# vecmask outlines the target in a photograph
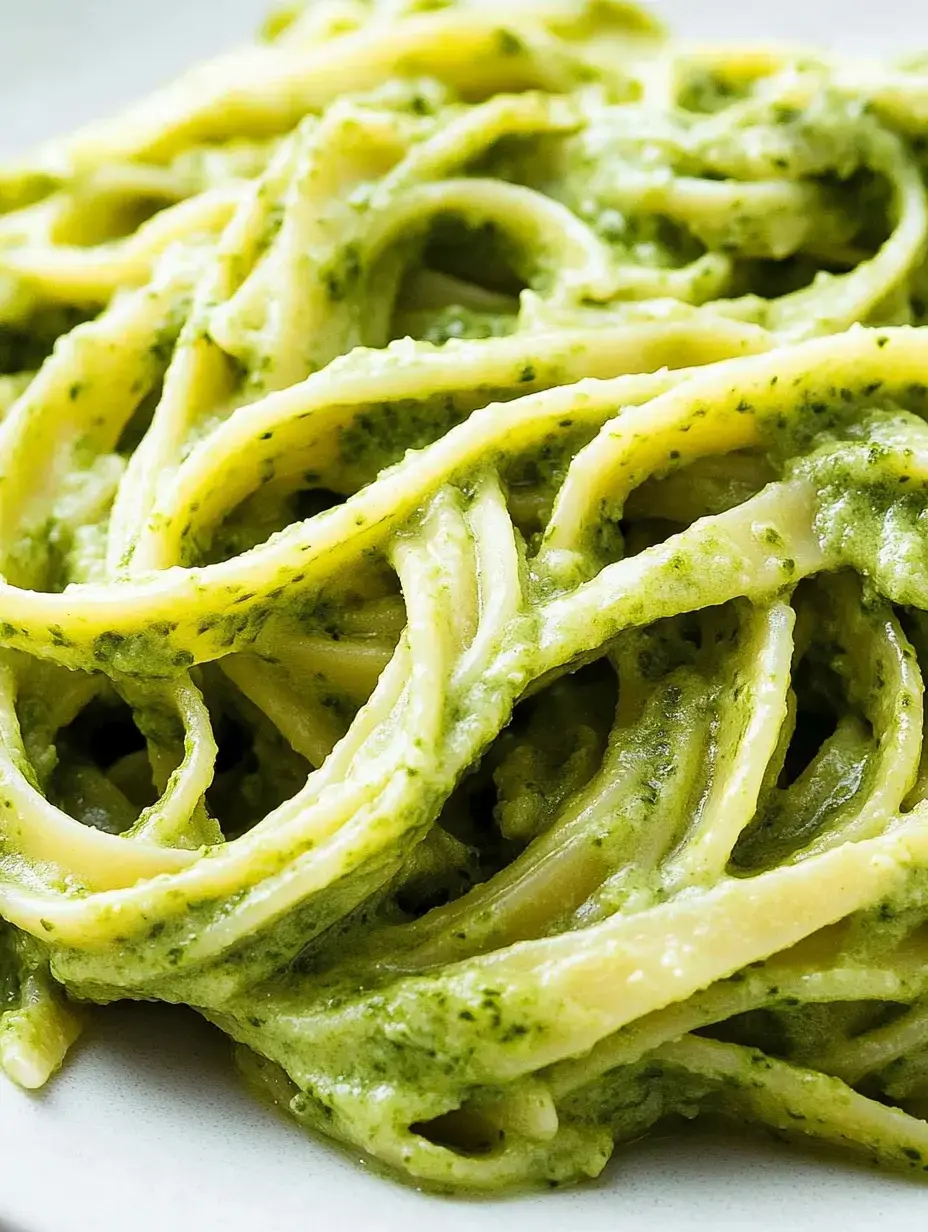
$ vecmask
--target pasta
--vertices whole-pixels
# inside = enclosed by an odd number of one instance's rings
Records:
[[[472,1191],[570,1183],[601,1172],[615,1146],[670,1120],[712,1113],[855,1149],[893,1168],[928,1173],[928,767],[921,738],[928,643],[928,67],[919,59],[888,66],[790,50],[677,44],[632,4],[599,0],[324,0],[270,20],[262,42],[212,63],[120,116],[44,146],[0,175],[0,1066],[23,1087],[40,1087],[61,1064],[92,1004],[134,997],[189,1004],[231,1036],[246,1081],[305,1124],[425,1186]]]

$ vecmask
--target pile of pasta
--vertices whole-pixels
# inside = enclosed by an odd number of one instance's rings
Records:
[[[92,1003],[151,998],[191,1005],[231,1036],[248,1079],[302,1122],[427,1185],[477,1191],[599,1174],[616,1145],[676,1119],[711,1113],[859,1149],[892,1167],[928,1172],[928,763],[923,757],[923,671],[928,655],[928,67],[918,60],[887,66],[777,48],[694,46],[669,41],[650,16],[611,0],[323,0],[270,21],[262,42],[213,62],[124,114],[41,148],[0,175],[0,1065],[22,1086],[39,1087],[61,1063]]]

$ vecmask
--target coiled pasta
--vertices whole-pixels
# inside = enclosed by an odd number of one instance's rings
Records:
[[[154,998],[192,1005],[234,1039],[248,1079],[305,1123],[430,1186],[484,1190],[597,1175],[615,1147],[670,1117],[710,1111],[861,1149],[892,1167],[928,1172],[928,772],[923,752],[923,673],[928,653],[927,76],[920,62],[889,68],[793,52],[677,45],[635,7],[617,2],[327,0],[273,20],[263,43],[216,62],[123,115],[46,146],[0,175],[0,1063],[23,1086],[45,1083],[78,1033],[82,1003]]]

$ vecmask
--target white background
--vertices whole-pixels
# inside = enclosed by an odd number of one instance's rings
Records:
[[[176,1009],[128,1006],[104,1012],[55,1082],[40,1096],[25,1095],[0,1079],[0,1227],[3,1232],[307,1232],[325,1226],[328,1232],[519,1232],[662,1232],[788,1229],[792,1232],[869,1232],[885,1221],[918,1232],[928,1224],[928,1186],[739,1137],[667,1139],[622,1151],[601,1181],[582,1190],[490,1203],[437,1200],[382,1181],[257,1104],[236,1085],[223,1042],[193,1015]],[[20,151],[31,142],[108,111],[196,60],[247,37],[266,8],[260,0],[0,0],[0,154]],[[928,5],[922,0],[665,0],[655,6],[685,35],[702,38],[807,40],[860,51],[928,47]]]

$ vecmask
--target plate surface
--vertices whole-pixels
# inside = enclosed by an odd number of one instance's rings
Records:
[[[223,1041],[193,1014],[163,1007],[125,1006],[102,1013],[55,1082],[42,1094],[29,1096],[0,1079],[0,1230],[6,1232],[293,1232],[325,1227],[371,1232],[508,1232],[525,1227],[535,1232],[597,1232],[646,1228],[650,1232],[735,1229],[866,1232],[882,1224],[926,1227],[928,1189],[900,1179],[753,1140],[696,1135],[663,1139],[622,1151],[599,1182],[583,1189],[495,1202],[448,1201],[425,1196],[378,1178],[256,1103],[237,1085]],[[261,0],[0,0],[0,157],[108,111],[205,56],[248,36],[267,6]],[[928,7],[908,0],[778,0],[771,5],[738,0],[662,0],[654,6],[684,35],[702,38],[802,40],[859,51],[928,49]]]

